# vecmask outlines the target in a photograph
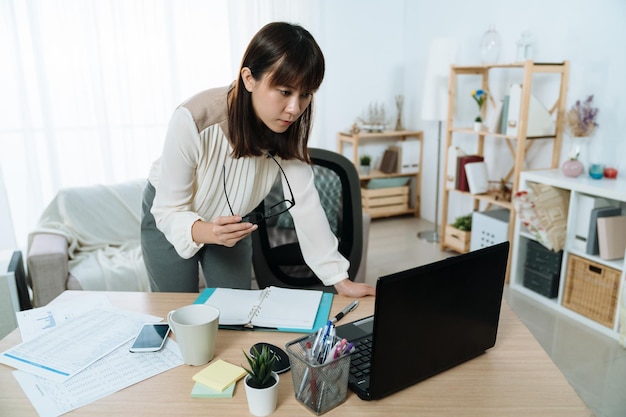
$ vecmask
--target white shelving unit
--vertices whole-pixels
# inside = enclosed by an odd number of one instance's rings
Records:
[[[523,282],[526,253],[526,241],[535,239],[518,218],[515,223],[510,285],[511,289],[525,294],[540,302],[565,314],[570,317],[615,339],[619,338],[619,314],[623,296],[626,266],[623,258],[615,260],[604,260],[598,256],[590,255],[575,246],[575,227],[579,209],[578,204],[579,196],[587,196],[604,198],[622,209],[622,214],[626,214],[626,181],[624,177],[612,180],[608,179],[595,180],[585,176],[574,178],[565,177],[558,169],[555,170],[527,171],[521,172],[519,190],[529,190],[529,183],[537,183],[549,185],[570,192],[567,226],[566,239],[559,279],[559,289],[557,298],[550,299],[524,286]],[[564,306],[564,292],[566,287],[568,259],[571,255],[575,255],[586,260],[620,271],[618,298],[613,326],[607,326],[574,311]]]

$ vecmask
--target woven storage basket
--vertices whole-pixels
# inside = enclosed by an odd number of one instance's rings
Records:
[[[618,298],[620,272],[614,269],[574,255],[569,255],[563,302],[563,306],[579,313],[595,321],[608,327],[613,328]]]

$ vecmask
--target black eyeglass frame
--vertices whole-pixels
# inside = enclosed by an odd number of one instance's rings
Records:
[[[282,214],[290,210],[296,203],[289,181],[283,169],[276,159],[272,155],[268,153],[267,157],[271,158],[275,162],[283,176],[287,185],[291,198],[283,200],[273,205],[263,213],[256,211],[248,214],[242,218],[242,222],[249,222],[255,224],[268,219]],[[223,167],[223,183],[224,193],[230,212],[234,217],[234,213],[226,191],[226,169],[224,164]],[[277,212],[273,212],[272,210],[284,203],[286,208]]]

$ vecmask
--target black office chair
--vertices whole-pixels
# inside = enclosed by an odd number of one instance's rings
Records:
[[[360,183],[356,169],[352,162],[338,153],[322,149],[310,148],[309,152],[312,160],[315,177],[314,181],[330,225],[338,240],[340,253],[351,262],[348,272],[350,280],[364,281],[364,269],[361,264],[367,248],[367,235],[364,236],[364,229],[369,232],[370,217],[362,213]],[[258,286],[264,288],[271,285],[292,288],[320,289],[327,292],[334,292],[334,287],[324,286],[304,261],[290,215],[287,212],[259,224],[258,230],[252,234],[253,256],[253,267]],[[265,207],[283,199],[283,191],[279,175],[270,194],[258,207],[257,211],[263,212]]]

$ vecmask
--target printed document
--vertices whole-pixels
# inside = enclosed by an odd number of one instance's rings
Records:
[[[0,355],[0,362],[13,367],[42,377],[57,382],[62,382],[72,377],[99,359],[103,357],[134,337],[144,323],[158,321],[152,316],[111,308],[98,308],[87,312],[33,339],[24,342],[6,351]]]
[[[54,382],[19,370],[12,373],[41,417],[56,417],[75,409],[93,402],[148,378],[183,364],[179,348],[175,341],[169,338],[161,351],[152,353],[129,353],[130,341],[70,379],[62,383]]]
[[[86,294],[68,301],[51,303],[45,306],[21,311],[16,313],[18,324],[22,339],[22,341],[28,341],[40,335],[57,327],[65,322],[77,317],[89,311],[99,307],[112,307],[111,302],[105,294]]]

